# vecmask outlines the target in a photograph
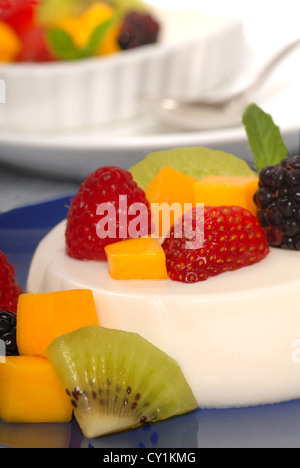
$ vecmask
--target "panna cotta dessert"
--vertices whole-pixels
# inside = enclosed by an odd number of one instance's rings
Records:
[[[29,293],[36,293],[75,289],[89,289],[93,291],[100,324],[104,327],[136,332],[170,355],[179,363],[200,407],[230,407],[274,403],[300,398],[300,377],[298,359],[300,352],[300,253],[273,248],[263,261],[236,271],[227,272],[202,282],[186,284],[169,280],[115,280],[110,277],[106,262],[96,261],[81,261],[70,257],[66,254],[65,239],[66,221],[53,229],[40,244],[33,259],[28,279],[27,289]]]
[[[300,156],[287,157],[286,148],[281,144],[277,155],[269,166],[257,151],[255,157],[256,172],[236,156],[205,148],[188,148],[151,154],[129,171],[114,167],[100,168],[88,176],[72,201],[67,218],[53,229],[41,242],[34,255],[28,277],[27,293],[34,294],[71,290],[90,289],[93,293],[100,325],[108,329],[137,333],[175,360],[179,364],[199,408],[223,408],[271,404],[300,398],[299,347],[300,325],[300,205],[299,182]],[[274,131],[280,143],[280,133],[268,116],[254,104],[245,111],[244,120],[251,144],[254,138],[261,139],[249,129],[256,118]],[[173,206],[174,202],[182,208],[181,216],[174,214],[168,230],[163,225],[163,216],[155,218],[154,236],[152,222],[155,205]],[[135,235],[131,228],[139,225],[139,235]]]

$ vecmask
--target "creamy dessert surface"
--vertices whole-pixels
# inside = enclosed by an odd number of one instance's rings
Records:
[[[184,284],[169,280],[155,281],[118,281],[110,278],[106,262],[82,261],[72,259],[65,255],[64,220],[44,238],[36,250],[29,273],[27,291],[33,293],[82,288],[93,290],[101,326],[136,332],[140,334],[178,361],[194,393],[200,407],[231,407],[273,403],[300,398],[300,371],[297,357],[300,337],[300,253],[271,248],[269,256],[258,264],[223,274],[195,284]]]

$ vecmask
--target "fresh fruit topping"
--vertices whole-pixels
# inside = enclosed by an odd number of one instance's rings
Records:
[[[53,62],[57,59],[52,50],[45,31],[44,29],[39,27],[35,27],[28,30],[22,36],[22,40],[20,52],[16,58],[16,61],[21,62]]]
[[[260,173],[259,184],[259,188],[255,194],[255,200],[258,210],[257,215],[262,227],[264,228],[267,240],[271,246],[281,248],[292,250],[300,250],[300,156],[294,156],[283,159],[280,165],[270,166],[266,166]]]
[[[194,184],[194,203],[202,203],[208,206],[220,206],[224,205],[235,206],[240,206],[250,211],[255,215],[257,210],[256,206],[253,199],[255,193],[258,188],[258,177],[243,177],[233,176],[211,175],[201,179]]]
[[[20,355],[34,355],[44,357],[47,346],[59,335],[73,331],[86,325],[98,325],[99,323],[92,291],[88,290],[72,290],[33,294],[22,294],[19,299],[18,309],[17,342]]]
[[[113,279],[120,280],[128,280],[132,279],[143,280],[164,280],[168,278],[166,267],[166,261],[164,252],[157,238],[148,238],[144,238],[132,239],[109,245],[105,249],[108,261],[109,274]]]
[[[152,15],[134,11],[127,14],[122,24],[118,39],[118,42],[122,50],[131,49],[145,45],[150,44],[157,43],[160,29],[159,23],[154,19]]]
[[[179,148],[151,153],[130,169],[134,179],[142,189],[146,190],[153,179],[160,170],[165,167],[169,167],[188,175],[196,179],[200,179],[205,176],[213,174],[215,175],[236,176],[257,176],[257,173],[251,170],[247,163],[243,160],[233,155],[221,151],[203,147],[194,147],[190,148]]]
[[[152,233],[151,210],[142,188],[141,190],[129,172],[117,167],[102,167],[88,176],[81,186],[78,192],[72,201],[68,214],[66,232],[66,247],[67,255],[74,258],[84,260],[106,260],[105,246],[123,240],[131,238],[143,237]],[[137,210],[141,210],[141,217],[144,222],[137,222],[138,226],[131,228],[138,218]]]
[[[66,17],[49,29],[48,36],[52,49],[59,58],[65,60],[71,60],[102,55],[119,51],[120,49],[117,42],[119,31],[121,18],[111,7],[101,2],[97,2],[79,17]]]
[[[242,207],[234,206],[222,206],[218,207],[204,207],[204,220],[203,233],[201,232],[199,219],[196,218],[202,215],[197,207],[187,214],[172,227],[169,237],[165,239],[162,245],[166,255],[166,263],[169,276],[171,280],[187,283],[193,283],[206,280],[210,277],[215,276],[227,271],[233,271],[259,262],[267,256],[269,249],[262,229],[256,217]],[[199,243],[194,241],[192,234],[197,225],[202,235]],[[182,236],[177,236],[178,231],[184,233]],[[190,231],[186,230],[187,225]]]
[[[99,1],[91,0],[64,0],[63,2],[60,0],[43,0],[40,4],[37,10],[37,18],[39,23],[45,25],[52,25],[63,19],[71,17],[78,17],[82,15],[96,3],[100,3]],[[147,6],[142,0],[103,0],[101,3],[121,12],[133,11],[147,11]]]
[[[144,45],[156,41],[155,31],[159,26],[155,19],[148,13],[148,9],[145,4],[137,0],[127,1],[120,0],[114,1],[106,0],[66,0],[62,1],[55,0],[3,0],[0,3],[0,27],[1,45],[0,60],[7,62],[19,61],[24,62],[47,62],[57,60],[75,60],[97,56],[101,56],[118,52],[125,48],[130,48]],[[122,35],[122,47],[118,44]],[[20,43],[22,43],[22,50],[19,55]],[[120,37],[121,26],[123,31]]]
[[[17,283],[15,279],[15,270],[12,264],[8,260],[5,254],[0,251],[0,310],[8,310],[17,313],[17,306],[19,297],[23,292],[21,287]]]
[[[0,21],[0,62],[14,62],[19,52],[21,47],[21,43],[18,37],[12,28],[4,22]]]
[[[46,353],[68,395],[74,407],[74,414],[84,435],[90,439],[107,434],[136,427],[146,422],[152,422],[188,412],[193,410],[197,407],[197,403],[187,382],[178,364],[169,356],[139,335],[134,333],[94,326],[86,327],[66,335],[59,337],[50,344]]]
[[[2,340],[5,345],[5,356],[15,356],[19,355],[16,338],[16,313],[9,311],[0,311],[0,341]]]
[[[38,4],[38,0],[1,0],[0,7],[0,20],[6,23],[11,26],[18,35],[21,35],[27,30],[34,26],[35,20],[35,14],[36,8]],[[1,37],[1,45],[2,43],[2,34]]]
[[[300,250],[300,155],[289,156],[278,126],[276,126],[271,116],[252,103],[245,111],[243,118],[250,146],[254,154],[255,164],[259,172],[259,187],[254,196],[254,200],[257,207],[257,216],[265,232],[266,238],[270,246],[292,250]]]
[[[29,356],[7,356],[4,362],[0,361],[0,419],[10,423],[56,423],[69,422],[72,417],[72,406],[57,376],[48,360],[44,358]]]

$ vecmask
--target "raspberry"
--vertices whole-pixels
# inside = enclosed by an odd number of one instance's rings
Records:
[[[21,50],[17,58],[17,61],[22,62],[51,62],[56,60],[49,47],[44,30],[37,27],[38,28],[33,28],[27,31],[22,35],[21,40],[22,45]]]
[[[105,246],[125,239],[143,236],[150,234],[152,230],[150,206],[142,189],[140,189],[129,172],[117,167],[102,167],[88,176],[81,186],[78,192],[72,201],[67,217],[66,242],[67,254],[71,257],[82,260],[106,260]],[[132,203],[142,204],[142,210],[147,217],[136,227],[136,232],[132,234],[130,230],[130,223],[140,214],[134,213],[130,210]],[[97,207],[103,203],[107,203],[112,209],[104,213],[97,214]],[[99,236],[99,222],[106,218],[107,222]],[[125,199],[126,207],[120,203],[120,196]]]
[[[170,236],[164,240],[162,246],[166,255],[166,263],[169,276],[171,280],[187,283],[193,283],[206,280],[210,277],[215,276],[227,271],[233,271],[256,263],[264,259],[269,254],[269,248],[263,231],[256,217],[246,210],[237,206],[224,206],[220,207],[204,207],[204,237],[203,244],[192,249],[187,247],[187,242],[192,240],[185,236],[176,237],[176,223],[170,231]],[[191,224],[197,215],[198,208],[195,208],[179,221],[183,227]]]
[[[21,287],[16,283],[15,278],[15,270],[12,264],[8,262],[6,255],[2,252],[0,252],[0,310],[8,310],[17,313],[17,305],[19,296],[23,292]]]
[[[0,20],[5,22],[11,26],[15,31],[16,33],[20,35],[30,28],[33,27],[35,19],[35,9],[38,3],[38,0],[1,0],[0,5]]]
[[[280,164],[263,168],[259,175],[259,188],[254,196],[254,200],[257,206],[257,216],[265,232],[266,237],[269,244],[274,247],[292,250],[300,250],[300,155],[292,156],[282,160]]]
[[[158,23],[151,15],[134,11],[128,13],[125,18],[119,33],[118,41],[119,45],[123,50],[130,49],[149,44],[157,42],[159,33],[160,27]]]

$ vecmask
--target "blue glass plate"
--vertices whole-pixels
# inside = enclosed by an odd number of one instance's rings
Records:
[[[281,404],[249,408],[218,410],[198,410],[186,415],[144,426],[137,429],[92,440],[84,438],[75,420],[68,424],[10,424],[0,421],[0,447],[41,448],[147,448],[155,450],[161,448],[300,448],[300,400]],[[35,249],[40,240],[49,232],[52,227],[65,218],[70,201],[70,196],[52,201],[19,209],[0,215],[0,249],[6,253],[15,267],[19,284],[25,289],[26,280],[31,259]]]

